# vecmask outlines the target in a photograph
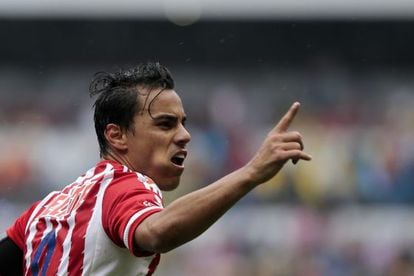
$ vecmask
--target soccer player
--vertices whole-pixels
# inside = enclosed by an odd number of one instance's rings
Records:
[[[288,160],[311,160],[311,156],[304,152],[301,133],[287,130],[299,108],[299,103],[294,103],[283,117],[269,133],[252,159],[241,168],[205,187],[181,197],[165,207],[161,191],[173,190],[178,186],[187,154],[186,147],[192,137],[185,127],[186,115],[180,98],[174,89],[174,81],[169,71],[158,63],[144,63],[134,68],[114,73],[98,73],[90,85],[90,93],[97,96],[94,106],[94,122],[100,149],[101,161],[72,183],[61,190],[53,192],[31,206],[7,229],[6,236],[0,243],[0,275],[152,275],[160,259],[160,253],[167,252],[197,237],[207,229],[239,200],[255,187],[276,175]]]

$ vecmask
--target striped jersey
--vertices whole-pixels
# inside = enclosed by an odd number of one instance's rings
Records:
[[[114,161],[104,160],[81,176],[74,182],[61,190],[50,193],[42,200],[35,203],[18,218],[7,230],[7,235],[22,249],[24,257],[24,275],[152,275],[159,262],[160,255],[141,250],[134,244],[134,232],[138,225],[148,216],[163,209],[163,203],[162,194],[158,187],[149,177],[133,171],[126,167]]]

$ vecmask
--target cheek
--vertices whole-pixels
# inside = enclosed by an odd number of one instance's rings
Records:
[[[130,153],[134,155],[135,157],[144,159],[148,159],[153,154],[152,151],[154,147],[154,142],[150,139],[142,137],[135,137],[135,139],[132,139],[129,144]]]
[[[143,133],[136,134],[129,142],[129,148],[133,153],[136,160],[140,162],[148,162],[153,164],[156,163],[166,163],[166,159],[168,159],[169,149],[171,142],[168,135],[162,133],[156,132],[152,132],[147,130],[147,132]]]
[[[164,163],[168,155],[168,147],[165,142],[160,139],[150,138],[148,138],[141,142],[140,142],[136,152],[139,156],[140,155],[146,160],[149,162],[162,163]]]

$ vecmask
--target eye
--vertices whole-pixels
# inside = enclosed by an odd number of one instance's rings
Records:
[[[157,126],[164,130],[168,130],[173,128],[174,126],[174,122],[170,121],[162,121],[158,123]]]

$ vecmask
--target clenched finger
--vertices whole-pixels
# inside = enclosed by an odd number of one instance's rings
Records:
[[[289,143],[284,143],[281,147],[282,149],[286,151],[291,150],[303,150],[303,147],[301,143],[297,142],[287,142]]]
[[[284,151],[283,155],[286,160],[288,159],[292,159],[292,161],[297,160],[304,160],[308,161],[312,160],[312,156],[298,149],[294,149],[292,150]]]
[[[297,140],[299,141],[292,142],[288,142],[284,144],[283,144],[282,148],[285,150],[297,150],[297,149],[302,151],[304,150],[304,146],[302,140]],[[293,157],[292,162],[295,166],[298,163],[299,159],[300,158],[294,158]]]
[[[300,133],[296,131],[291,131],[293,132],[286,132],[282,134],[279,134],[280,140],[284,142],[296,142],[300,144],[301,146],[301,150],[305,149],[304,148],[304,147],[302,139],[302,135]]]

